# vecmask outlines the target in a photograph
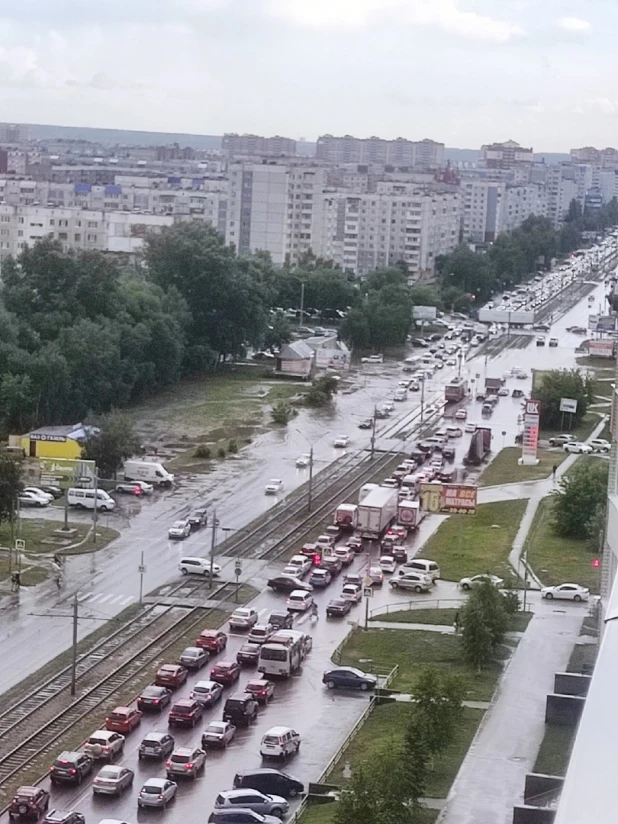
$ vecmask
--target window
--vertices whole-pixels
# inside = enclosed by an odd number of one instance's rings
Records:
[[[81,235],[80,233],[76,233],[75,235],[74,233],[74,240],[75,242],[79,242],[81,239]]]
[[[23,237],[24,233],[23,230],[18,230],[17,235],[19,237]]]

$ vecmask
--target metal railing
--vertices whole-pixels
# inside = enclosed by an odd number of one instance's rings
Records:
[[[392,612],[431,609],[459,608],[464,604],[466,599],[463,596],[459,599],[437,599],[418,601],[420,600],[412,600],[388,604],[370,611],[369,618],[371,620],[380,615],[389,614]]]

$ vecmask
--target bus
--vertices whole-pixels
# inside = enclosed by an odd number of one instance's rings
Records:
[[[261,646],[257,668],[265,677],[274,676],[278,676],[288,678],[299,669],[302,661],[300,644],[294,642],[289,644],[275,643],[266,643]]]

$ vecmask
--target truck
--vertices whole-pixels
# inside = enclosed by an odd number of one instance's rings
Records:
[[[419,501],[401,500],[398,505],[397,522],[411,530],[417,530],[425,516],[425,512],[420,507]]]
[[[486,394],[497,394],[498,390],[500,389],[504,382],[501,378],[489,378],[489,377],[485,379],[485,386]]]
[[[374,483],[366,483],[360,488],[359,493],[359,504],[365,499],[370,492],[379,487],[379,485]]]
[[[492,435],[490,427],[477,427],[471,438],[468,452],[463,460],[464,466],[479,466],[485,459],[491,450],[491,439]]]
[[[356,529],[358,518],[358,507],[356,504],[342,503],[337,508],[335,512],[334,524],[344,531],[353,531]]]
[[[445,400],[448,402],[460,402],[466,397],[467,393],[468,385],[466,380],[462,378],[455,378],[450,383],[445,386]]]
[[[397,515],[398,493],[398,488],[379,487],[369,492],[359,505],[358,510],[358,531],[361,537],[372,539],[379,539],[383,533],[393,521]]]
[[[169,487],[173,485],[174,481],[174,475],[168,472],[161,463],[145,460],[125,460],[123,472],[125,481],[144,481],[162,487],[166,486]]]

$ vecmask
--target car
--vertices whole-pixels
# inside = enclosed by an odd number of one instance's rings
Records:
[[[543,336],[538,336],[536,339],[536,346],[539,347],[544,347],[545,345],[545,337]]]
[[[201,508],[195,510],[189,514],[188,519],[192,532],[208,525],[208,510],[205,508]]]
[[[501,578],[495,575],[485,574],[479,574],[474,576],[462,578],[459,582],[459,587],[464,590],[469,590],[476,586],[479,586],[488,581],[496,588],[500,588],[504,582]]]
[[[236,727],[243,727],[248,728],[253,721],[257,718],[258,712],[258,702],[256,698],[253,694],[246,692],[238,692],[228,697],[225,703],[222,717],[223,721],[229,721]]]
[[[155,685],[166,687],[173,690],[178,688],[186,682],[188,675],[188,671],[184,666],[176,664],[165,664],[158,669],[155,676]]]
[[[235,661],[224,661],[218,663],[211,669],[210,676],[211,680],[215,681],[225,686],[230,686],[236,682],[240,675],[240,665]]]
[[[46,499],[50,504],[54,499],[54,495],[41,489],[42,488],[29,486],[23,489],[23,492],[27,493],[31,493],[35,495]]]
[[[387,413],[391,413],[395,411],[395,406],[393,402],[391,401],[387,401],[382,404],[381,408]]]
[[[374,354],[369,356],[361,358],[362,363],[370,363],[382,364],[384,359],[382,354]]]
[[[206,759],[206,751],[202,748],[192,746],[176,747],[166,762],[166,773],[168,780],[179,776],[191,778],[195,780],[199,771],[205,767]]]
[[[120,765],[105,765],[98,773],[94,779],[92,784],[93,794],[112,795],[119,795],[132,786],[134,778],[134,772],[130,768]]]
[[[316,549],[316,544],[312,542],[305,542],[302,546],[297,552],[297,554],[302,555],[307,558],[311,558],[312,562],[315,557],[320,552],[320,548]]]
[[[393,395],[393,400],[397,402],[402,402],[407,400],[407,390],[403,389],[400,389],[395,391]]]
[[[408,559],[407,549],[405,545],[396,543],[391,546],[391,547],[388,553],[396,562],[401,563],[405,563]]]
[[[368,430],[373,429],[374,423],[374,418],[368,418],[361,420],[358,424],[358,428],[364,430]]]
[[[334,552],[334,556],[339,559],[344,567],[348,566],[352,564],[354,560],[354,552],[346,546],[340,546],[335,548]]]
[[[313,587],[308,583],[303,582],[300,578],[296,577],[280,575],[270,579],[267,582],[267,586],[276,592],[293,592],[291,591],[302,589],[306,591],[312,591]]]
[[[47,812],[49,806],[50,798],[49,792],[42,787],[30,786],[20,786],[13,797],[9,806],[9,817],[11,821],[28,820],[37,821],[43,813]]]
[[[513,389],[511,393],[511,397],[516,398],[521,398],[525,395],[524,394],[523,390],[515,388],[516,389]]]
[[[189,557],[185,556],[179,561],[178,568],[183,575],[193,574],[206,576],[212,573],[213,577],[219,576],[221,572],[221,566],[213,561],[211,558],[207,558],[194,556]]]
[[[44,493],[51,494],[54,499],[62,498],[64,494],[64,490],[57,486],[53,485],[43,485],[39,487]]]
[[[296,576],[300,578],[304,577],[312,568],[313,558],[309,557],[304,554],[295,554],[288,562],[288,566],[294,567],[296,572]]]
[[[165,759],[174,749],[175,745],[175,741],[171,734],[167,732],[157,731],[152,731],[143,738],[138,749],[138,756],[139,760],[155,760],[160,761]]]
[[[270,495],[276,495],[284,490],[284,485],[283,480],[279,479],[270,479],[265,488],[265,494]]]
[[[281,795],[285,798],[292,798],[304,793],[305,787],[302,782],[288,774],[275,769],[261,768],[255,768],[236,773],[233,780],[233,787],[258,789],[264,793]]]
[[[340,597],[329,601],[326,608],[326,613],[327,617],[342,617],[346,615],[350,612],[352,604],[350,600]]]
[[[394,573],[396,569],[396,562],[393,556],[387,555],[382,555],[379,560],[379,566],[383,573]]]
[[[143,481],[133,481],[129,482],[123,482],[116,484],[115,491],[121,494],[128,494],[136,496],[148,495],[152,493],[154,488],[153,485]]]
[[[101,729],[95,731],[82,745],[83,750],[95,760],[110,760],[122,754],[124,750],[125,740],[124,736],[116,732]]]
[[[498,389],[498,396],[503,397],[508,397],[510,393],[509,394],[509,389],[503,386]]]
[[[261,793],[260,791],[248,788],[224,791],[218,794],[214,804],[215,810],[226,810],[247,809],[265,815],[274,816],[281,820],[289,811],[289,803],[281,796]]]
[[[223,689],[222,685],[214,681],[200,680],[194,684],[189,697],[201,703],[204,708],[210,708],[220,700],[223,693]]]
[[[383,585],[384,578],[384,574],[382,570],[379,566],[371,566],[368,571],[367,576],[371,581],[372,585],[379,586]]]
[[[211,813],[208,819],[208,824],[281,824],[280,819],[271,815],[264,815],[249,809],[215,809]]]
[[[553,436],[549,438],[549,446],[564,446],[564,444],[571,442],[574,440],[572,435],[564,434],[558,434],[560,435]]]
[[[296,459],[295,464],[297,468],[305,468],[310,466],[312,459],[310,454],[303,454]]]
[[[459,409],[455,414],[455,419],[458,420],[462,420],[460,421],[466,420],[467,416],[467,411],[464,409]]]
[[[24,491],[19,493],[18,500],[20,506],[31,507],[46,507],[50,505],[50,498],[41,494],[36,494],[33,492],[28,492]]]
[[[216,748],[226,748],[229,743],[233,740],[236,732],[236,727],[229,721],[213,721],[205,728],[201,739],[202,747],[207,748],[211,747]]]
[[[268,618],[268,622],[276,628],[274,629],[291,629],[293,626],[293,616],[286,611],[280,610],[276,610],[271,612]]]
[[[294,754],[298,753],[301,743],[301,737],[294,729],[284,726],[274,726],[265,732],[261,740],[259,751],[264,760],[271,758],[277,758],[282,760]]]
[[[329,570],[321,567],[318,567],[313,570],[309,578],[309,583],[315,588],[323,588],[329,585],[332,580],[332,576]]]
[[[54,809],[48,811],[41,823],[42,824],[85,824],[85,818],[83,814],[76,811]]]
[[[562,449],[566,452],[576,454],[589,454],[593,452],[593,447],[587,443],[575,441],[571,441],[564,444]]]
[[[349,444],[350,440],[348,436],[340,436],[335,439],[333,443],[334,447],[339,448],[346,448]]]
[[[351,535],[346,542],[346,546],[354,552],[359,553],[363,551],[363,539],[359,536]]]
[[[115,708],[105,720],[105,729],[125,734],[129,733],[137,727],[141,723],[142,713],[138,708],[120,706]]]
[[[454,426],[448,426],[447,429],[447,434],[449,438],[457,438],[463,436],[463,431],[460,427]]]
[[[273,698],[275,690],[275,684],[270,680],[263,678],[257,678],[249,681],[245,687],[245,691],[253,696],[259,704],[266,704]]]
[[[467,422],[465,426],[465,432],[468,433],[473,433],[475,432],[477,428],[477,424],[473,422]]]
[[[590,593],[589,589],[576,584],[568,583],[558,585],[545,587],[541,589],[541,595],[543,599],[550,600],[556,599],[565,600],[572,600],[576,602],[587,601]]]
[[[611,447],[610,442],[605,439],[600,438],[596,438],[589,441],[588,443],[592,448],[594,452],[601,452],[606,453],[610,451]]]
[[[195,645],[207,650],[212,654],[216,654],[224,650],[227,645],[227,637],[226,633],[220,630],[212,629],[205,629],[200,634],[195,641]]]
[[[341,598],[349,601],[354,604],[358,604],[362,597],[362,588],[358,584],[348,583],[344,583],[341,593]]]
[[[148,807],[165,808],[169,803],[175,799],[178,785],[174,782],[168,779],[158,778],[148,778],[138,793],[137,803],[139,808]]]
[[[339,557],[335,556],[327,556],[321,558],[320,565],[321,567],[328,570],[331,574],[332,578],[336,577],[341,571],[343,567],[342,561]]]
[[[249,630],[258,622],[259,618],[258,612],[255,609],[242,607],[234,610],[229,619],[230,630]]]
[[[430,576],[416,572],[406,572],[395,579],[389,580],[389,584],[393,590],[402,589],[412,590],[417,593],[428,592],[434,584]]]
[[[174,521],[172,526],[168,530],[168,538],[178,540],[183,540],[189,536],[191,532],[191,526],[188,519]]]
[[[353,584],[357,586],[362,587],[363,581],[365,576],[359,572],[348,572],[344,577],[343,584]]]
[[[265,624],[257,624],[250,630],[247,641],[254,645],[260,645],[267,642],[269,638],[275,633],[275,627],[267,623]]]
[[[169,726],[187,726],[194,727],[196,723],[200,720],[204,712],[204,708],[202,704],[196,700],[188,698],[189,699],[179,699],[172,705],[168,714],[168,722]]]
[[[559,343],[558,339],[554,337],[551,337],[549,341],[549,347],[558,347]]]
[[[517,372],[516,377],[518,380],[526,380],[530,377],[529,376],[526,372],[522,371],[518,371],[520,372]]]
[[[144,688],[137,699],[137,707],[142,712],[159,712],[170,703],[172,693],[171,689],[153,684]]]
[[[52,784],[59,784],[64,783],[79,785],[84,777],[90,774],[93,769],[93,760],[87,753],[79,751],[64,751],[55,760],[50,769],[50,779]]]
[[[260,656],[260,645],[246,642],[248,643],[243,643],[236,653],[236,660],[239,665],[246,665],[253,666],[257,664]]]
[[[199,670],[210,660],[210,653],[201,647],[195,646],[191,646],[184,649],[182,653],[180,654],[178,663],[180,664],[189,670]]]
[[[331,690],[337,688],[357,689],[364,691],[373,689],[377,686],[378,678],[374,675],[365,673],[354,667],[339,667],[326,671],[323,675],[322,682]]]

